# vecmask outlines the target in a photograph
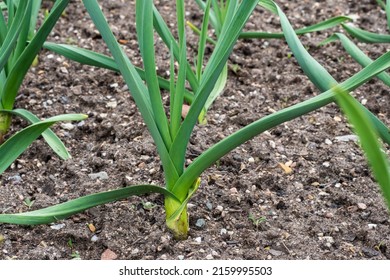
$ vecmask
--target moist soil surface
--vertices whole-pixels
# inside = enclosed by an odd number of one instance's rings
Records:
[[[390,219],[378,186],[373,178],[349,125],[336,105],[328,106],[268,131],[232,151],[207,170],[201,177],[201,186],[189,203],[190,234],[187,240],[177,242],[166,228],[162,195],[134,197],[97,207],[50,225],[24,226],[0,224],[0,259],[99,259],[103,258],[132,259],[390,259]],[[152,140],[121,76],[111,71],[81,65],[43,49],[39,56],[39,64],[29,71],[14,107],[28,109],[43,119],[62,113],[86,113],[90,118],[79,123],[55,125],[53,129],[69,149],[73,159],[65,161],[59,159],[41,138],[34,142],[0,178],[0,210],[4,213],[15,213],[38,209],[97,192],[138,184],[164,184],[159,158]],[[228,84],[207,115],[208,123],[195,129],[187,154],[188,164],[206,149],[226,136],[261,117],[319,94],[317,90],[302,72],[284,40],[257,40],[239,40],[229,61],[230,66]],[[379,33],[387,33],[385,14],[374,0],[367,1],[278,1],[295,28],[300,28],[337,15],[353,16],[355,25]],[[72,2],[50,36],[49,41],[72,44],[108,54],[105,44],[96,30],[80,1]],[[334,29],[300,37],[311,54],[339,81],[343,81],[361,69],[338,43],[318,47],[318,43],[341,28]],[[142,66],[136,38],[134,12],[134,1],[100,1],[116,36],[135,65]],[[390,126],[390,97],[388,88],[375,78],[355,91],[354,96]],[[280,27],[278,18],[258,6],[245,30],[279,31]],[[166,77],[169,69],[169,52],[159,40],[156,47],[160,75]],[[171,27],[175,26],[174,1],[153,1]],[[386,52],[387,44],[358,44],[370,57],[375,58]],[[187,19],[199,26],[202,14],[194,1],[187,1]],[[189,57],[194,57],[198,38],[188,29]],[[26,125],[24,121],[14,118],[10,135]],[[34,202],[29,208],[24,202],[27,198]],[[164,103],[168,105],[167,94],[163,93]],[[212,46],[205,51],[210,55]],[[389,156],[389,145],[385,149]]]

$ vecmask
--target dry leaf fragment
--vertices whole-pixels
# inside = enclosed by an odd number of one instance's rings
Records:
[[[120,44],[124,44],[123,45],[128,43],[128,40],[123,39],[119,39],[118,41]]]
[[[293,170],[288,166],[286,164],[282,163],[279,162],[278,165],[283,169],[286,174],[291,174]]]
[[[93,233],[96,231],[96,227],[92,224],[91,223],[89,224],[88,225],[89,230]]]

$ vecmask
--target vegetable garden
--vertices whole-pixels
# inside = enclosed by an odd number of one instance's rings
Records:
[[[110,258],[215,259],[290,259],[367,258],[388,259],[390,190],[389,143],[389,91],[390,77],[385,71],[390,65],[390,55],[387,50],[390,4],[380,1],[357,4],[337,4],[338,11],[332,11],[332,1],[299,4],[291,1],[190,1],[76,1],[15,1],[4,1],[0,21],[1,57],[0,106],[0,153],[1,187],[0,242],[2,258],[74,258],[93,259],[112,254]]]

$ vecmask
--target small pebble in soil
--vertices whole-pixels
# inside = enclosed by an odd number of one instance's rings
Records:
[[[231,188],[230,190],[230,194],[233,195],[237,194],[238,192],[236,188]]]
[[[132,250],[131,254],[133,255],[137,255],[139,253],[139,249],[137,248],[133,250]]]
[[[331,140],[327,139],[325,139],[325,144],[330,145],[332,145],[333,144]]]
[[[368,224],[368,228],[371,230],[373,230],[377,229],[377,224]]]
[[[379,254],[379,252],[371,248],[367,247],[363,247],[362,250],[362,251],[366,256],[371,258],[372,257],[378,256]]]
[[[99,239],[97,235],[93,235],[91,239],[92,242],[97,242]]]
[[[105,171],[101,172],[88,174],[89,178],[93,180],[99,179],[101,180],[105,180],[109,179],[107,172],[103,172]]]
[[[117,106],[117,101],[111,101],[107,103],[106,106],[108,108],[115,109]]]
[[[56,230],[60,230],[65,227],[65,224],[61,223],[63,224],[59,224],[51,225],[50,228]]]
[[[62,125],[61,123],[61,128],[65,130],[69,130],[69,131],[74,129],[75,127],[73,124],[69,123],[63,123]]]
[[[356,142],[358,141],[358,137],[355,135],[342,135],[344,136],[339,136],[335,137],[336,140],[340,142],[345,142],[352,141]]]
[[[284,253],[282,251],[274,250],[275,249],[270,249],[269,252],[271,255],[276,256],[280,256]]]
[[[83,127],[85,125],[85,121],[81,121],[77,123],[77,127]]]
[[[66,67],[60,67],[60,71],[64,74],[68,74],[69,73]]]
[[[13,183],[18,183],[22,181],[22,179],[20,175],[13,175],[15,176],[8,177],[8,180],[15,182]]]
[[[216,257],[220,257],[220,255],[218,253],[218,251],[217,253],[214,249],[212,252],[212,256]]]
[[[224,228],[222,228],[220,232],[221,235],[226,235],[227,234],[227,230]]]
[[[211,211],[213,208],[213,207],[212,203],[208,201],[207,203],[206,201],[206,205],[207,209]]]
[[[333,218],[334,216],[334,214],[330,212],[327,212],[324,214],[326,218]]]
[[[201,237],[197,237],[194,239],[197,243],[201,243],[202,242],[202,238]]]
[[[202,228],[206,225],[206,221],[203,219],[201,218],[197,220],[195,225],[197,226],[195,227]]]
[[[101,260],[114,260],[118,258],[117,254],[111,250],[110,249],[106,249],[102,254],[101,256]]]
[[[215,258],[213,256],[209,254],[209,255],[206,256],[206,260],[212,260]]]
[[[184,260],[184,256],[183,255],[179,255],[178,258],[180,260]]]
[[[358,203],[357,205],[359,209],[363,210],[367,209],[367,205],[363,203]]]
[[[334,244],[335,242],[333,237],[331,236],[323,236],[318,238],[320,239],[318,240],[325,241],[328,245],[328,243],[330,244]]]

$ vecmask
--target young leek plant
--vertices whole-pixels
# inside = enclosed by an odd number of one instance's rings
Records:
[[[245,142],[276,126],[306,114],[338,100],[336,97],[342,89],[343,93],[353,90],[390,67],[390,51],[350,78],[338,85],[323,67],[308,54],[296,35],[285,15],[273,1],[263,0],[260,3],[280,16],[285,37],[295,56],[311,80],[324,92],[303,102],[288,107],[264,117],[244,127],[210,147],[185,167],[186,150],[193,130],[197,123],[197,119],[214,87],[240,34],[243,27],[259,0],[237,1],[237,10],[231,20],[225,21],[221,35],[204,70],[201,81],[194,95],[194,99],[189,111],[183,121],[179,116],[184,99],[184,82],[187,76],[186,51],[186,38],[184,28],[184,0],[177,0],[178,33],[179,37],[177,50],[179,66],[176,82],[173,76],[170,80],[170,102],[169,119],[163,107],[156,71],[152,15],[156,11],[151,0],[136,0],[137,32],[146,75],[146,85],[114,36],[96,0],[83,0],[84,5],[107,45],[130,91],[153,138],[162,163],[165,180],[165,188],[152,185],[143,185],[131,186],[117,190],[94,194],[40,210],[15,214],[0,214],[0,222],[20,224],[38,224],[54,222],[94,206],[124,198],[128,196],[156,192],[165,195],[165,204],[166,224],[177,239],[186,238],[189,228],[188,224],[187,203],[200,186],[200,177],[203,172],[222,157]],[[360,104],[351,96],[352,103],[359,115],[364,114],[364,119],[368,118],[385,142],[390,143],[390,134],[388,128]],[[386,202],[390,208],[389,164],[385,159],[382,165],[373,167],[378,168],[378,172],[387,174],[385,178],[380,180]],[[172,46],[171,70],[173,70],[175,51]],[[378,144],[372,149],[380,149]],[[374,135],[369,141],[376,139]],[[172,77],[175,71],[171,71]],[[348,112],[353,111],[347,108]]]
[[[339,40],[344,48],[351,57],[362,66],[364,67],[372,63],[372,59],[367,56],[354,42],[345,35],[341,33],[336,33],[319,44],[323,45]],[[379,34],[371,32],[366,31],[362,29],[345,24],[342,25],[345,31],[351,36],[355,38],[359,41],[369,43],[390,43],[390,34]],[[378,4],[386,11],[387,23],[389,31],[390,29],[390,1],[386,1],[386,3],[377,0]],[[388,86],[390,86],[390,75],[384,72],[377,76],[382,82]]]
[[[65,116],[59,116],[42,122],[31,112],[21,109],[14,109],[14,104],[20,87],[27,72],[41,48],[45,40],[50,33],[65,8],[68,4],[69,0],[60,0],[55,3],[51,12],[48,17],[35,34],[35,27],[40,7],[41,1],[28,0],[24,1],[8,0],[3,6],[0,15],[0,129],[0,174],[37,138],[42,134],[45,139],[50,146],[61,158],[66,159],[70,157],[64,145],[56,135],[51,130],[46,129],[51,125],[59,121],[81,120],[86,116],[77,114]],[[24,118],[32,124],[27,128],[16,133],[5,142],[5,137],[10,127],[12,115]]]

